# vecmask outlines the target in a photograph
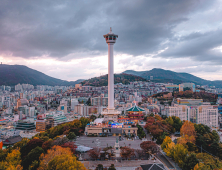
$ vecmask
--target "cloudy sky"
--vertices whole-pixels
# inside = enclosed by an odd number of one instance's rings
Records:
[[[107,74],[108,61],[107,54],[107,45],[104,40],[103,35],[109,32],[109,28],[112,27],[114,33],[120,35],[114,47],[115,63],[115,72],[118,73],[128,70],[135,70],[139,71],[150,70],[153,68],[161,68],[181,72],[187,72],[205,79],[212,80],[222,80],[222,0],[109,0],[50,0],[52,1],[44,0],[33,1],[21,0],[0,0],[0,61],[4,64],[17,64],[24,65],[42,72],[53,77],[65,80],[70,80],[85,79],[103,74]]]

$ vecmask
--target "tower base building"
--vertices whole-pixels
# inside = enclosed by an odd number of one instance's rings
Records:
[[[120,111],[113,109],[107,109],[105,110],[100,114],[104,115],[104,121],[118,121],[118,115],[122,114],[121,113]]]

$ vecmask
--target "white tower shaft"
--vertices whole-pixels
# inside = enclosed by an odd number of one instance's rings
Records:
[[[115,44],[111,43],[108,43],[108,109],[114,109],[114,66],[113,61],[114,63],[113,54],[113,45]]]

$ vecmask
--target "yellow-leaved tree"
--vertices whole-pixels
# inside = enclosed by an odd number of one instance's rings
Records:
[[[49,162],[47,170],[86,170],[86,169],[83,164],[79,161],[76,160],[76,157],[71,156],[67,155],[60,155],[55,157]]]
[[[172,142],[171,138],[168,136],[166,136],[162,144],[161,145],[162,150],[165,149],[168,144]]]
[[[195,165],[194,170],[205,170],[216,169],[221,170],[222,168],[222,162],[220,161],[218,160],[220,159],[215,158],[212,156],[206,153],[198,153],[196,156],[199,161],[199,163]]]
[[[10,154],[9,152],[6,158],[6,161],[8,165],[12,165],[16,167],[16,166],[21,164],[21,155],[20,151],[16,149],[17,150],[12,150],[12,151]]]
[[[166,154],[167,156],[172,157],[173,157],[174,153],[174,151],[175,143],[173,142],[170,143],[169,142],[163,150]]]
[[[180,144],[176,144],[174,148],[173,155],[173,159],[174,157],[175,162],[177,162],[180,167],[182,167],[186,159],[188,152],[188,151],[185,146]]]

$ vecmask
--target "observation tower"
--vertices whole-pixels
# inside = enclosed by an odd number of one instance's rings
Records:
[[[114,103],[114,64],[113,51],[113,47],[115,43],[117,38],[118,38],[118,35],[117,35],[112,32],[112,28],[110,26],[110,32],[107,34],[102,36],[105,38],[106,42],[108,45],[108,106],[106,110],[101,113],[104,115],[104,120],[107,121],[116,121],[118,120],[118,116],[120,113],[119,111],[115,110]]]

